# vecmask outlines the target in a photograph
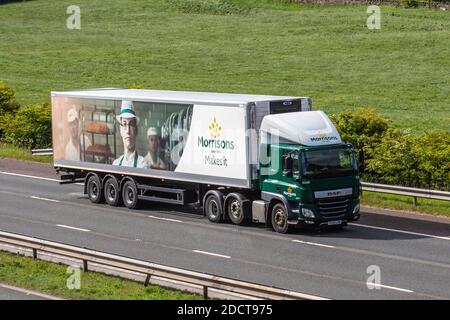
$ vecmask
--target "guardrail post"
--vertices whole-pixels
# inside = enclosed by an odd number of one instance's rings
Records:
[[[144,285],[146,288],[149,284],[151,277],[151,275],[149,274],[147,274],[144,284]]]
[[[87,260],[83,260],[83,271],[88,272],[88,261]]]
[[[416,207],[417,205],[417,197],[414,196],[413,199],[413,206]]]
[[[208,300],[208,288],[207,286],[203,286],[203,294],[204,300]]]
[[[38,249],[34,248],[32,250],[32,257],[35,261],[37,258],[37,250]]]

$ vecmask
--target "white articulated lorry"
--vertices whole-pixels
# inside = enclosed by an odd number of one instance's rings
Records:
[[[62,183],[69,183],[84,179],[85,192],[93,203],[105,202],[113,206],[122,205],[134,209],[145,200],[184,205],[192,202],[203,207],[204,213],[212,223],[227,220],[240,224],[250,221],[265,223],[273,227],[275,231],[285,233],[291,225],[317,226],[344,225],[359,218],[360,169],[352,146],[341,141],[339,134],[329,118],[322,111],[311,111],[311,99],[304,97],[167,91],[133,89],[96,89],[52,93],[52,121],[54,166],[61,175]]]

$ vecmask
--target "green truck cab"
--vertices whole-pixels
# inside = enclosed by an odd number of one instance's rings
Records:
[[[290,225],[295,225],[315,227],[344,226],[349,222],[358,220],[360,216],[360,197],[361,193],[360,174],[362,167],[352,145],[341,141],[336,129],[332,123],[322,111],[297,114],[297,118],[287,114],[269,116],[274,118],[272,122],[264,128],[264,122],[262,128],[260,164],[259,164],[261,199],[265,202],[264,214],[266,222],[270,223],[276,232],[285,233]],[[272,128],[277,128],[277,133],[264,137]]]

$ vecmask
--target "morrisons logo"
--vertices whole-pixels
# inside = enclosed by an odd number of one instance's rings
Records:
[[[219,149],[226,149],[233,150],[235,146],[234,145],[234,141],[225,140],[217,139],[210,139],[203,137],[198,137],[198,146],[206,148]]]
[[[222,132],[222,128],[217,122],[216,118],[215,116],[212,123],[209,127],[210,134],[212,138],[218,138],[220,137]]]
[[[338,139],[337,137],[333,136],[330,136],[326,137],[312,137],[309,139],[313,142],[318,142],[327,141],[325,142],[332,141],[337,141]]]
[[[234,141],[226,140],[220,138],[222,134],[222,127],[218,123],[216,117],[214,117],[213,121],[209,127],[209,131],[211,138],[203,137],[198,137],[198,146],[206,148],[217,149],[226,149],[233,150],[235,146],[234,145]]]

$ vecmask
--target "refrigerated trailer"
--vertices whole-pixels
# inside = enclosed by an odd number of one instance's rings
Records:
[[[131,210],[148,201],[183,205],[194,204],[203,208],[204,215],[212,222],[227,220],[239,225],[251,221],[264,224],[283,234],[293,225],[314,226],[342,226],[359,218],[360,166],[352,146],[342,141],[334,125],[323,111],[312,111],[312,99],[305,97],[130,89],[95,89],[52,93],[52,122],[54,166],[61,175],[62,184],[84,180],[84,191],[93,203],[105,202],[112,206],[123,205]]]

